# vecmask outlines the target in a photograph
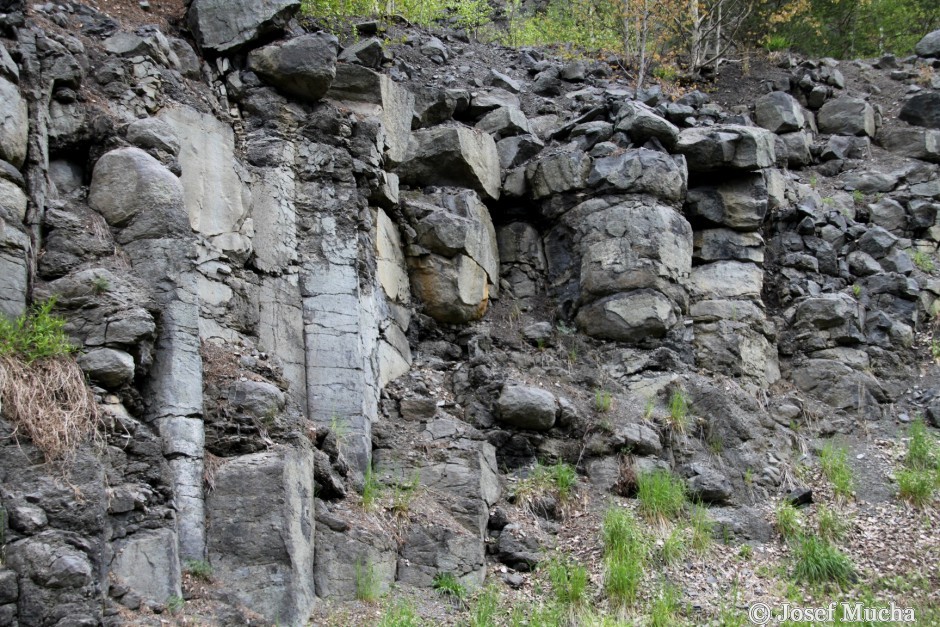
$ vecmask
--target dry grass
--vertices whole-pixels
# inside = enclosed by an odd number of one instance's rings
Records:
[[[67,460],[78,446],[95,433],[100,420],[99,409],[80,369],[72,357],[63,356],[38,359],[29,363],[15,355],[1,355],[0,360],[0,401],[3,413],[13,423],[15,436],[21,433],[29,438],[48,460]]]

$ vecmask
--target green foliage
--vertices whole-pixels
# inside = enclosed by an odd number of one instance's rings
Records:
[[[655,77],[667,82],[675,82],[679,76],[679,72],[673,65],[659,65],[652,70],[651,74]]]
[[[833,541],[841,540],[844,537],[847,530],[847,523],[845,523],[838,513],[823,504],[818,507],[817,516],[817,526],[820,537],[826,540]]]
[[[848,452],[846,446],[837,446],[830,440],[825,444],[820,457],[823,474],[832,485],[836,495],[845,498],[851,497],[854,489],[854,479],[851,469],[848,464]]]
[[[166,610],[172,614],[176,614],[183,610],[185,605],[185,601],[182,597],[174,595],[168,598],[166,602]]]
[[[802,528],[801,517],[797,509],[788,501],[781,501],[777,507],[775,513],[775,525],[778,532],[785,540],[790,540],[795,538],[800,535]]]
[[[780,35],[766,35],[763,40],[763,47],[769,52],[774,52],[788,50],[792,45],[790,41],[786,36]]]
[[[940,341],[936,340],[931,340],[931,352],[932,356],[935,361],[940,362]]]
[[[852,289],[853,295],[856,299],[860,298],[862,291],[862,287],[858,284],[853,284]]]
[[[697,504],[692,507],[689,524],[691,531],[691,546],[694,551],[701,554],[708,550],[712,543],[713,535],[714,523],[709,516],[707,508],[699,504]]]
[[[362,493],[362,505],[365,510],[370,511],[376,506],[377,501],[381,495],[382,491],[382,486],[375,475],[373,468],[370,465],[367,469],[364,478]]]
[[[614,604],[631,605],[636,601],[649,551],[647,541],[635,518],[629,511],[619,508],[610,508],[606,514],[603,525],[604,555],[605,561],[605,590]]]
[[[650,627],[672,627],[677,624],[680,610],[680,594],[678,589],[673,585],[665,581],[658,594],[653,600],[650,611],[649,623]]]
[[[742,560],[746,561],[750,561],[753,555],[753,547],[749,544],[742,544],[739,548],[738,555]]]
[[[410,480],[397,483],[394,487],[392,506],[392,511],[399,514],[406,514],[410,509],[412,500],[414,499],[420,486],[420,475],[418,470],[415,470]]]
[[[900,497],[918,507],[922,507],[932,501],[935,493],[940,486],[940,444],[928,431],[921,417],[917,416],[909,427],[907,451],[904,460],[904,468],[896,472]]]
[[[671,395],[669,403],[669,417],[672,428],[679,433],[684,433],[688,423],[689,404],[684,394],[680,389],[675,389]]]
[[[110,284],[106,277],[98,276],[93,279],[92,284],[93,290],[96,295],[100,295],[110,290]]]
[[[386,611],[379,622],[377,627],[420,627],[423,623],[416,613],[412,605],[404,601],[400,601],[391,608]]]
[[[899,493],[899,497],[907,501],[917,507],[922,507],[929,503],[932,499],[937,482],[936,476],[932,473],[917,470],[903,469],[896,472],[896,479],[898,483]]]
[[[551,0],[544,12],[524,14],[521,0],[510,0],[507,6],[507,14],[510,19],[504,43],[513,46],[548,45],[562,45],[580,50],[619,50],[622,45],[617,3],[611,0]]]
[[[64,330],[65,320],[51,313],[55,303],[55,297],[38,304],[12,321],[0,314],[0,356],[8,355],[17,357],[28,363],[41,359],[63,356],[73,353],[75,349]]]
[[[909,440],[907,453],[904,460],[907,467],[916,470],[940,470],[940,446],[928,431],[922,417],[916,416],[909,428]]]
[[[663,539],[663,543],[660,549],[660,556],[663,562],[668,565],[675,564],[687,554],[689,549],[687,537],[683,529],[676,527]]]
[[[500,603],[498,590],[494,586],[489,585],[478,594],[470,606],[469,627],[493,627]]]
[[[844,586],[855,579],[854,567],[849,559],[834,546],[825,540],[814,536],[803,536],[793,545],[794,567],[794,577],[798,581],[814,584],[832,582]]]
[[[378,601],[381,595],[381,586],[374,565],[368,560],[364,562],[360,560],[356,562],[356,599],[362,601],[372,603]]]
[[[213,570],[210,564],[206,561],[189,559],[184,562],[185,571],[197,579],[207,582],[212,581]]]
[[[918,249],[914,249],[910,255],[915,266],[925,273],[929,274],[933,273],[935,266],[934,258],[930,254]]]
[[[563,605],[580,605],[586,600],[586,591],[589,579],[587,569],[579,563],[568,557],[555,557],[547,562],[545,566],[552,588],[556,602]]]
[[[441,595],[448,596],[461,600],[466,597],[467,591],[464,585],[458,580],[456,576],[448,572],[438,572],[433,579],[432,585],[434,589],[438,591]]]
[[[577,483],[577,474],[575,469],[568,464],[561,462],[551,465],[545,465],[540,462],[536,462],[535,466],[526,478],[519,482],[514,492],[515,503],[523,507],[531,504],[538,498],[552,492],[560,501],[564,502],[570,498]]]
[[[599,390],[595,390],[595,409],[599,412],[607,412],[611,410],[612,406],[612,395],[609,391],[597,389]]]
[[[646,399],[644,409],[643,418],[648,421],[652,419],[655,408],[655,400],[652,396]]]
[[[864,200],[864,194],[859,190],[857,189],[852,192],[853,203],[857,204],[861,204]]]
[[[684,481],[667,470],[657,469],[651,472],[640,474],[637,478],[637,497],[639,501],[639,510],[649,521],[662,522],[666,520],[675,520],[682,511],[686,503],[686,493]]]

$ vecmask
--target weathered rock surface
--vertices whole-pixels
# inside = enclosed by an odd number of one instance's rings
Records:
[[[932,91],[916,94],[905,103],[898,114],[899,119],[903,120],[913,125],[935,129],[940,129],[940,93]]]
[[[252,51],[248,58],[248,67],[263,79],[287,95],[293,96],[304,102],[315,102],[326,94],[332,83],[336,73],[335,67],[338,42],[336,37],[323,32],[307,34],[282,44],[272,44]]]
[[[417,131],[413,133],[406,156],[397,170],[402,182],[464,187],[474,190],[494,200],[500,196],[500,161],[495,142],[489,134],[462,126],[450,126]]]
[[[507,385],[503,390],[497,402],[499,417],[503,423],[516,428],[543,431],[550,429],[555,423],[558,406],[556,399],[552,393],[542,389],[528,386],[516,385]]]
[[[264,0],[257,2],[250,0],[237,0],[233,2],[226,0],[194,0],[188,10],[188,23],[196,37],[197,43],[203,50],[214,53],[224,53],[236,50],[282,28],[300,7],[300,0]]]
[[[16,167],[22,166],[26,156],[29,126],[28,117],[27,102],[20,94],[17,86],[4,78],[0,77],[0,159],[10,162]]]
[[[875,133],[875,120],[874,111],[868,103],[861,99],[845,96],[828,101],[823,105],[818,114],[818,123],[820,132],[843,135],[853,135],[873,137]]]
[[[717,127],[684,129],[680,134],[675,150],[686,156],[689,172],[711,172],[723,169],[749,171],[773,166],[776,161],[773,134],[764,129],[733,125]]]
[[[788,93],[776,91],[758,98],[755,104],[755,121],[758,125],[775,133],[787,133],[801,130],[806,123],[799,103]]]

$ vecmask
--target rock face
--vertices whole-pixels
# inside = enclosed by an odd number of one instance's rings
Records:
[[[693,172],[710,172],[723,169],[748,171],[774,166],[776,159],[773,136],[769,131],[752,127],[736,126],[723,126],[725,127],[687,129],[681,132],[675,149],[686,157],[689,170]]]
[[[300,0],[263,0],[259,2],[248,0],[239,0],[232,2],[225,0],[194,0],[189,8],[188,17],[189,25],[196,37],[197,43],[203,50],[214,53],[224,53],[236,50],[270,33],[280,29],[300,7]]]
[[[324,32],[299,37],[282,44],[274,44],[254,50],[249,54],[248,67],[263,79],[285,94],[306,102],[315,102],[326,94],[336,74],[336,57],[338,42],[335,37]]]
[[[26,155],[28,135],[28,113],[26,100],[21,96],[15,84],[0,76],[0,159],[7,161],[18,167],[23,165]]]
[[[940,56],[940,29],[927,34],[916,44],[915,49],[916,54],[923,57],[936,57]]]
[[[495,143],[489,134],[461,126],[450,126],[418,131],[413,134],[405,159],[398,169],[398,173],[404,183],[420,181],[425,184],[466,187],[476,191],[491,199],[497,199],[500,194],[500,179],[499,156]]]
[[[792,96],[784,92],[773,92],[757,99],[755,103],[755,120],[757,124],[775,133],[785,133],[802,130],[805,120],[800,105]]]

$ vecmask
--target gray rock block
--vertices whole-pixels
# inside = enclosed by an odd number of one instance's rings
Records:
[[[697,187],[689,190],[686,202],[686,209],[690,215],[708,220],[713,223],[729,227],[736,230],[751,231],[759,229],[765,217],[768,206],[768,193],[766,181],[761,173],[717,185]]]
[[[904,104],[898,115],[899,119],[914,125],[935,129],[940,129],[940,92],[934,91],[926,91],[915,95]]]
[[[587,181],[592,165],[592,159],[581,151],[559,153],[543,157],[528,164],[525,171],[527,180],[533,198],[540,199],[570,191],[582,189],[587,185]]]
[[[116,584],[126,587],[146,603],[163,604],[171,597],[181,597],[181,567],[178,551],[178,539],[175,532],[170,529],[158,529],[136,533],[115,543],[114,552],[110,566],[110,573]]]
[[[492,199],[498,199],[501,185],[499,156],[494,140],[488,133],[462,126],[452,126],[421,130],[414,132],[405,157],[398,169],[398,173],[403,183],[425,186],[430,185],[465,187],[481,193]]]
[[[610,187],[618,191],[629,193],[646,193],[664,200],[678,201],[685,197],[688,177],[685,161],[681,156],[675,157],[656,151],[641,148],[627,151],[617,155],[596,159],[586,184],[591,188]]]
[[[775,133],[788,133],[801,130],[806,122],[800,104],[790,94],[779,91],[775,91],[760,97],[755,103],[755,121],[758,125]]]
[[[323,504],[318,501],[316,527],[316,556],[313,574],[317,596],[321,598],[332,598],[340,600],[351,600],[357,597],[358,580],[368,576],[372,580],[378,594],[387,592],[396,579],[397,561],[397,547],[395,542],[381,525],[377,525],[373,519],[361,521],[351,512],[328,512]]]
[[[679,311],[675,303],[658,291],[650,289],[640,289],[607,297],[581,308],[577,315],[576,323],[585,333],[594,337],[631,342],[638,342],[648,338],[661,337],[679,321]]]
[[[125,352],[109,348],[98,348],[90,351],[79,357],[77,361],[82,370],[94,381],[109,389],[115,389],[132,380],[135,370],[134,358]]]
[[[0,159],[10,162],[17,168],[22,166],[26,157],[29,126],[28,119],[28,112],[26,100],[21,96],[16,85],[4,78],[0,77]]]
[[[324,96],[330,87],[336,74],[336,57],[338,42],[335,36],[322,31],[314,34],[306,34],[283,43],[272,44],[252,51],[248,58],[248,67],[264,80],[285,94],[307,102],[315,102]]]
[[[552,393],[542,389],[528,386],[510,384],[505,386],[497,401],[498,417],[502,423],[520,429],[543,431],[547,430],[554,426],[558,409],[557,401]]]
[[[776,162],[776,155],[774,145],[774,134],[765,129],[733,125],[711,127],[699,127],[682,130],[675,149],[686,156],[689,172],[712,172],[720,170],[742,170],[746,171],[772,167]]]
[[[822,133],[873,137],[876,129],[874,111],[870,104],[859,98],[844,96],[826,102],[821,108],[817,115],[819,129]]]
[[[282,28],[301,6],[301,0],[195,0],[190,5],[187,18],[189,25],[200,48],[215,53],[232,52]]]
[[[179,154],[180,148],[180,143],[175,131],[167,122],[158,118],[144,118],[133,122],[127,127],[127,140],[141,148],[147,149],[151,148],[160,150],[175,156]]]
[[[658,115],[650,108],[638,102],[626,102],[619,111],[615,130],[627,133],[634,142],[640,144],[654,138],[658,140],[665,147],[670,150],[674,148],[679,139],[679,129],[675,125]]]
[[[183,200],[183,188],[180,180],[149,154],[137,148],[120,148],[107,153],[98,160],[93,172],[88,201],[91,207],[103,215],[109,225],[123,227],[143,213],[145,222],[149,216],[158,216],[169,221],[162,231],[169,232],[174,228],[189,227],[184,223],[180,223],[179,218],[185,215]]]
[[[924,57],[940,57],[940,30],[935,30],[924,36],[915,46],[915,51],[917,55]]]

